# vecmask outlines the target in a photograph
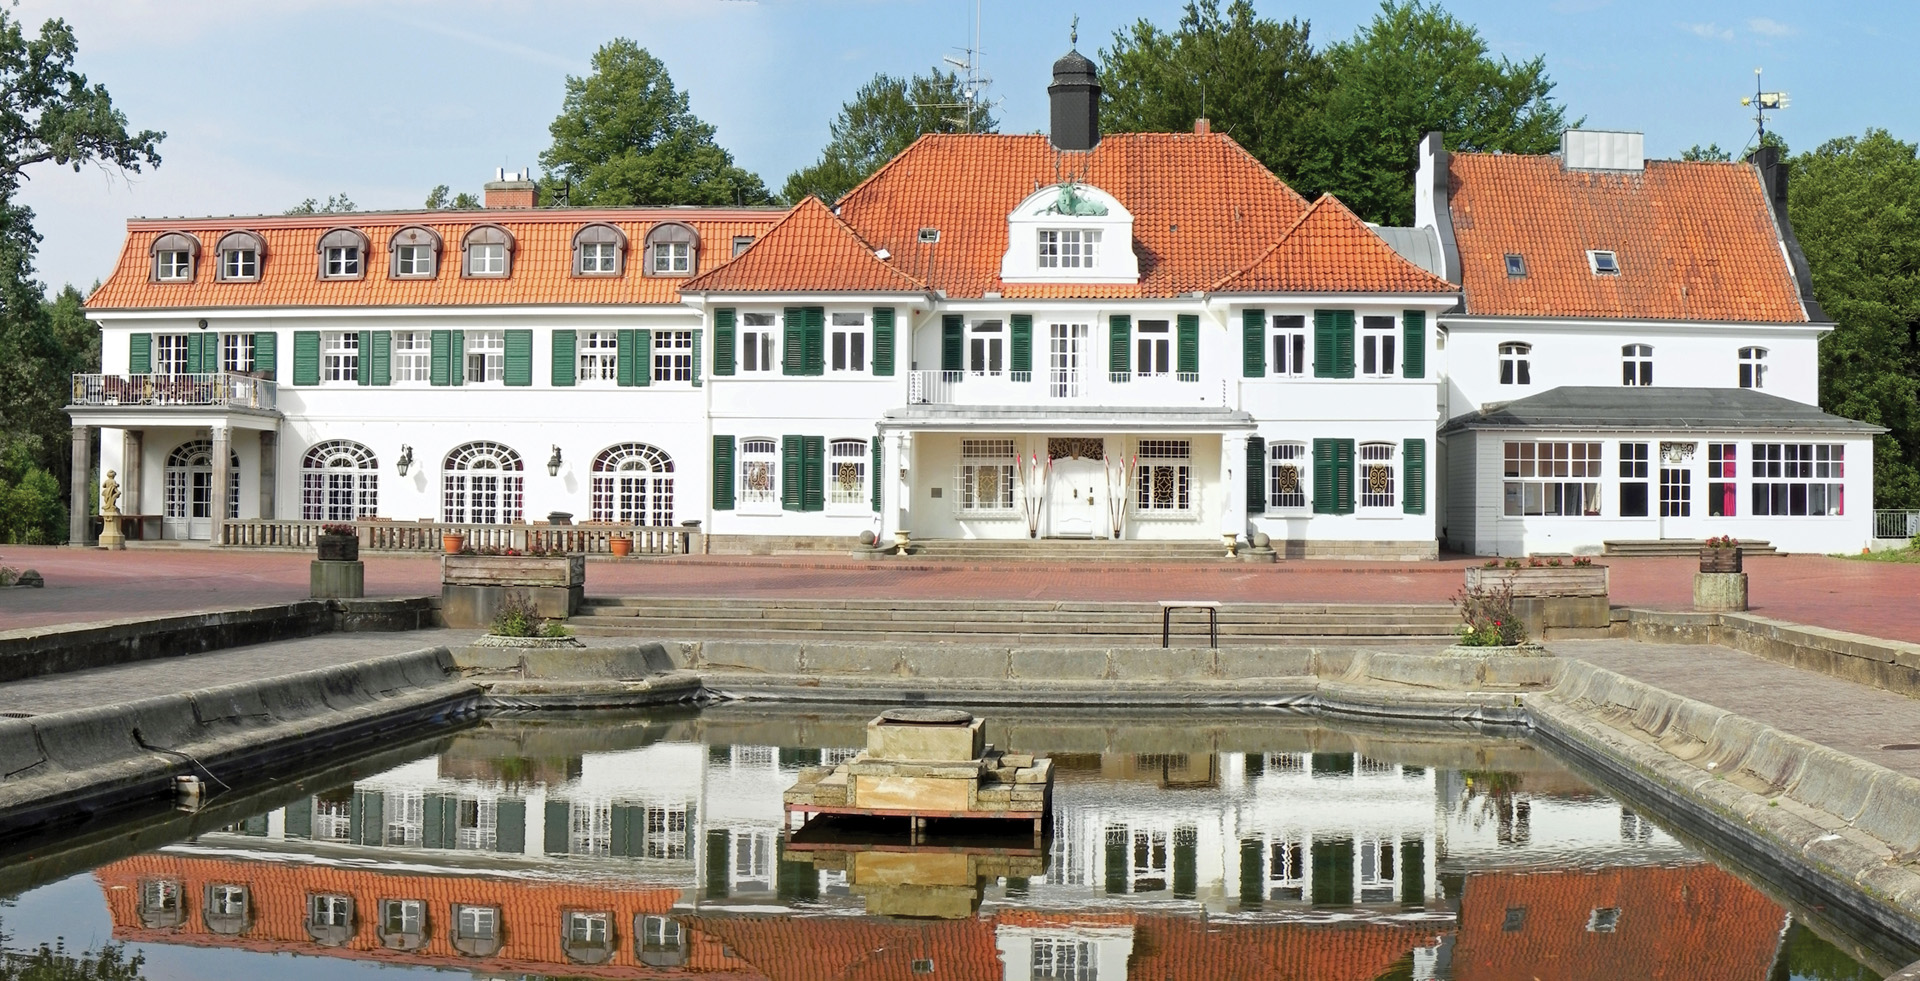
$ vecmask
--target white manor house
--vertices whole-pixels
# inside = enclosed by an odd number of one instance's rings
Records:
[[[482,526],[542,523],[557,510],[582,523],[663,528],[697,521],[710,552],[844,547],[869,530],[881,540],[1074,538],[1213,543],[1265,533],[1282,556],[1432,558],[1441,548],[1479,554],[1599,551],[1604,541],[1736,536],[1794,551],[1856,550],[1872,537],[1872,427],[1819,411],[1816,347],[1827,323],[1786,217],[1786,172],[1770,149],[1739,163],[1645,161],[1639,134],[1568,131],[1558,155],[1448,154],[1435,133],[1420,144],[1414,228],[1371,227],[1331,196],[1308,202],[1203,119],[1191,133],[1099,135],[1094,65],[1075,52],[1055,64],[1051,135],[926,135],[830,208],[540,208],[526,175],[497,175],[480,210],[132,220],[117,268],[87,301],[103,335],[103,374],[74,378],[74,542],[86,541],[91,441],[98,432],[100,473],[117,472],[129,530],[144,537],[276,543],[302,522]]]

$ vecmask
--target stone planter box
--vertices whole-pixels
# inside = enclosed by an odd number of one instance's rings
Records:
[[[1699,572],[1705,574],[1726,574],[1743,572],[1743,550],[1737,546],[1732,548],[1703,546],[1700,553]]]
[[[324,559],[310,561],[310,597],[315,599],[364,598],[364,564],[357,560],[343,561]]]
[[[1470,589],[1481,588],[1496,589],[1509,584],[1515,597],[1551,597],[1606,596],[1609,592],[1609,568],[1603,565],[1578,566],[1503,568],[1469,567],[1466,571],[1466,586]]]
[[[322,534],[317,540],[317,561],[330,561],[349,562],[358,560],[359,542],[357,535]]]
[[[475,627],[488,626],[509,596],[519,597],[533,607],[537,615],[546,618],[566,618],[579,610],[584,600],[585,555],[555,556],[446,555],[442,557],[442,616],[448,627]]]

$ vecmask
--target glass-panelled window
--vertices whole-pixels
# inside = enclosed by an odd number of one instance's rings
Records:
[[[573,943],[584,944],[607,944],[610,918],[609,914],[603,912],[595,913],[572,912],[568,914],[567,921],[568,940]]]
[[[585,331],[579,333],[577,359],[577,380],[581,382],[613,382],[617,380],[617,331]]]
[[[1140,376],[1155,376],[1168,374],[1172,372],[1170,323],[1164,320],[1141,320],[1136,327],[1136,361],[1134,367],[1135,373]]]
[[[829,351],[829,368],[836,372],[866,372],[867,328],[867,314],[857,312],[834,312],[830,316]]]
[[[193,273],[190,250],[164,250],[156,253],[156,277],[163,281],[174,281],[191,279]]]
[[[507,246],[503,243],[475,243],[467,245],[468,276],[503,276],[506,272]]]
[[[618,272],[619,246],[617,242],[582,242],[580,246],[580,270],[583,275],[610,275]]]
[[[1630,344],[1622,346],[1622,385],[1627,386],[1651,386],[1653,382],[1653,363],[1652,346],[1645,344]]]
[[[382,916],[382,926],[386,932],[396,934],[417,934],[422,932],[425,920],[425,903],[419,900],[385,900],[381,902]]]
[[[1619,514],[1624,517],[1646,517],[1650,514],[1649,473],[1649,443],[1619,443],[1620,458],[1619,465]]]
[[[778,446],[775,440],[763,438],[742,439],[740,446],[738,488],[740,509],[777,512],[781,505],[779,475],[780,460]]]
[[[1761,389],[1765,387],[1764,381],[1767,368],[1766,360],[1768,353],[1766,348],[1749,346],[1738,349],[1739,365],[1738,371],[1739,387],[1746,389]]]
[[[656,242],[652,247],[651,259],[653,272],[660,274],[687,273],[691,270],[692,242]]]
[[[766,883],[770,879],[774,852],[774,833],[767,831],[735,831],[732,841],[732,870],[735,883],[741,885],[749,883]]]
[[[1360,901],[1364,903],[1392,902],[1397,883],[1396,843],[1390,839],[1364,838],[1357,843],[1357,860],[1359,876]]]
[[[1396,443],[1366,443],[1359,446],[1359,508],[1364,509],[1391,509],[1397,506]]]
[[[1531,344],[1511,342],[1499,345],[1499,357],[1500,385],[1531,385],[1530,368]]]
[[[653,336],[653,381],[658,382],[691,382],[693,378],[693,331],[654,331]]]
[[[651,858],[678,859],[687,857],[687,810],[683,807],[647,807],[645,813],[646,834],[645,843],[646,856]]]
[[[258,250],[235,248],[226,250],[221,254],[222,270],[222,278],[230,280],[243,280],[257,278],[258,270]]]
[[[348,841],[352,839],[352,800],[350,795],[331,799],[324,795],[314,798],[313,839],[319,841]]]
[[[972,325],[969,341],[969,370],[976,375],[1000,376],[1003,372],[1005,355],[1002,320],[978,321]]]
[[[1098,981],[1095,949],[1091,941],[1070,937],[1036,937],[1031,940],[1030,957],[1030,977],[1035,981]]]
[[[360,353],[359,346],[360,334],[356,331],[328,331],[322,333],[322,380],[329,382],[356,382],[358,378]]]
[[[431,337],[428,331],[395,331],[391,336],[391,381],[396,382],[429,382],[431,377]]]
[[[455,909],[455,929],[457,938],[467,940],[490,940],[496,938],[498,927],[498,911],[495,907],[458,905]]]
[[[1269,841],[1267,880],[1268,898],[1278,900],[1299,900],[1307,898],[1305,892],[1307,885],[1307,850],[1304,842],[1298,839],[1282,838]],[[1300,762],[1296,756],[1293,762]]]
[[[1508,516],[1537,515],[1570,516],[1598,516],[1601,512],[1599,481],[1601,470],[1601,444],[1596,442],[1517,442],[1504,443],[1504,514]]]
[[[1844,515],[1844,445],[1837,444],[1753,443],[1752,448],[1752,514],[1759,516]]]
[[[1275,509],[1304,508],[1308,506],[1307,489],[1308,474],[1307,470],[1309,457],[1305,443],[1269,443],[1270,458],[1268,508]]]
[[[833,440],[830,445],[828,503],[829,507],[869,509],[872,503],[866,478],[869,458],[867,440]]]
[[[424,821],[424,795],[417,791],[388,791],[382,794],[383,802],[381,813],[384,819],[384,840],[387,845],[409,847],[419,847],[423,844]]]
[[[462,445],[450,452],[443,467],[443,521],[456,524],[514,524],[521,520],[524,489],[523,463],[516,451],[498,443],[479,441]]]
[[[304,456],[301,467],[302,519],[310,521],[348,522],[375,517],[378,511],[378,472],[376,458],[370,449],[359,443],[346,440],[333,440],[316,444]]]
[[[465,382],[472,384],[504,381],[504,330],[467,330],[465,334]]]
[[[602,857],[610,855],[612,843],[612,807],[610,802],[573,800],[569,804],[570,854]]]
[[[408,277],[424,277],[433,275],[435,251],[431,245],[401,245],[396,247],[396,271],[399,276]]]
[[[1362,320],[1360,341],[1361,375],[1377,377],[1390,377],[1396,373],[1396,322],[1393,316],[1364,316]]]
[[[1709,482],[1707,506],[1709,516],[1733,516],[1737,514],[1737,443],[1708,443],[1708,478]]]
[[[967,439],[962,441],[962,462],[959,470],[957,507],[963,512],[1011,512],[1014,508],[1014,488],[1017,456],[1013,439]]]
[[[464,850],[495,851],[498,845],[497,826],[497,802],[492,799],[463,798],[456,802],[455,847]]]
[[[164,375],[178,375],[187,373],[188,357],[188,336],[184,334],[160,334],[155,336],[155,359],[153,368],[156,373]]]
[[[590,500],[592,520],[644,526],[670,526],[673,522],[673,462],[668,454],[649,444],[630,442],[610,447],[597,456],[593,463]]]
[[[337,927],[350,927],[352,920],[352,901],[350,896],[323,894],[310,896],[309,915],[309,925],[316,928]]]
[[[347,278],[356,277],[361,274],[361,250],[356,246],[334,246],[325,248],[324,257],[324,276],[331,278],[338,277]]]
[[[1306,374],[1312,369],[1307,360],[1308,334],[1305,325],[1305,315],[1277,315],[1272,318],[1272,354],[1270,374],[1282,376],[1297,376]]]
[[[1038,231],[1038,267],[1045,269],[1095,269],[1101,231],[1097,229],[1044,229]]]
[[[227,333],[220,335],[222,370],[230,372],[244,373],[254,371],[254,337],[252,333],[242,332],[240,333]]]
[[[247,891],[244,886],[234,885],[215,885],[209,889],[209,898],[208,913],[224,917],[243,917],[247,915]]]
[[[1138,452],[1138,473],[1135,505],[1139,512],[1184,512],[1191,508],[1191,468],[1189,440],[1146,439],[1140,441]]]
[[[741,319],[741,324],[739,336],[740,354],[738,361],[738,369],[744,373],[773,372],[778,367],[776,341],[778,334],[775,315],[766,313],[743,313]]]

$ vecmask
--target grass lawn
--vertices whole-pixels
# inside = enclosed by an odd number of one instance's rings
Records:
[[[1838,553],[1835,557],[1860,561],[1920,564],[1920,547],[1910,546],[1906,548],[1855,554]]]

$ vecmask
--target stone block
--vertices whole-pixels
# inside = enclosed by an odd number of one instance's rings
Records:
[[[1611,626],[1611,611],[1608,595],[1570,596],[1514,597],[1514,610],[1526,626],[1530,637],[1541,638],[1548,630],[1573,628],[1582,629],[1603,629]]]
[[[1034,766],[1034,757],[1029,754],[1006,754],[999,758],[999,762],[1002,767],[1018,769]]]
[[[697,667],[708,670],[750,672],[748,673],[783,675],[802,673],[802,645],[788,642],[739,642],[710,640],[702,643],[698,657]]]
[[[861,886],[925,885],[972,885],[975,877],[967,855],[961,852],[906,852],[865,851],[854,853],[850,869],[852,882]]]
[[[1314,655],[1310,648],[1289,649],[1273,648],[1239,649],[1227,648],[1217,652],[1216,663],[1219,676],[1225,680],[1241,680],[1254,678],[1309,677],[1313,675]]]
[[[1897,852],[1911,852],[1920,848],[1920,780],[1887,773],[1873,784],[1862,810],[1854,822],[1855,827],[1890,845]]]
[[[1748,585],[1747,574],[1743,573],[1696,573],[1694,580],[1694,608],[1699,611],[1745,611],[1748,607]]]
[[[1170,649],[1126,647],[1115,648],[1108,652],[1112,678],[1116,680],[1182,681],[1211,679],[1215,673],[1213,650],[1205,648],[1174,648]]]
[[[483,628],[489,626],[509,596],[516,596],[532,606],[538,616],[545,618],[566,618],[578,611],[584,600],[583,587],[535,586],[495,586],[443,584],[441,614],[446,626],[456,628]]]
[[[1005,648],[980,645],[940,645],[921,645],[898,652],[899,664],[907,675],[918,678],[1000,680],[1008,677],[1010,665],[1009,651]]]
[[[963,812],[969,809],[975,787],[974,780],[951,780],[908,777],[860,776],[851,781],[853,803],[855,807],[898,810]]]
[[[1104,680],[1107,676],[1109,659],[1106,649],[1056,649],[1030,648],[1011,651],[1011,676],[1016,679],[1075,682]]]
[[[315,560],[310,562],[310,597],[316,599],[357,599],[364,597],[364,564],[360,561]]]
[[[867,724],[867,754],[875,759],[917,761],[977,761],[984,753],[984,720],[976,718],[966,725],[944,724],[922,724],[890,722],[881,717],[877,717]]]

